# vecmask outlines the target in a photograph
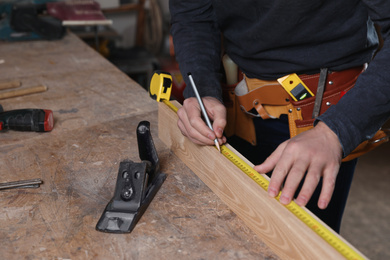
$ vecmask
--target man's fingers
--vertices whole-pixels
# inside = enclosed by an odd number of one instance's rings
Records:
[[[177,124],[182,134],[191,140],[193,143],[201,145],[206,145],[206,142],[205,144],[203,139],[203,141],[199,140],[196,138],[195,138],[188,133],[187,134],[187,130],[184,125],[182,121],[178,121]],[[202,136],[197,137],[200,139],[202,139]],[[207,137],[206,140],[207,142]]]
[[[213,121],[212,126],[215,134],[220,140],[223,136],[223,132],[226,126],[227,122],[226,118],[227,118],[226,112],[226,108],[223,106],[213,106],[211,109],[207,110],[210,120]],[[216,102],[208,97],[203,98],[205,104],[208,104],[208,102]]]
[[[223,132],[226,125],[226,120],[222,119],[218,119],[213,122],[213,129],[216,136],[216,137],[220,139],[223,138]]]
[[[187,131],[187,132],[191,134],[198,135],[198,133],[203,136],[208,138],[213,141],[216,137],[215,133],[207,126],[205,122],[202,118],[200,112],[200,108],[198,103],[192,104],[192,105],[184,107],[185,111],[187,115],[188,124],[186,125]]]
[[[275,151],[261,164],[254,167],[255,170],[261,174],[265,174],[273,170],[275,166],[278,162],[279,161],[284,149],[285,145],[285,143],[280,144]]]
[[[192,126],[190,121],[189,120],[185,111],[181,111],[180,108],[178,112],[179,118],[177,124],[179,128],[183,135],[187,137],[193,142],[197,144],[204,145],[213,145],[214,143],[212,138],[213,136],[208,137],[208,136],[203,135]],[[214,134],[211,132],[210,130],[211,134]],[[200,117],[199,120],[201,120]]]
[[[295,200],[298,205],[301,206],[306,206],[306,205],[310,199],[319,183],[322,173],[322,168],[311,167],[310,166],[303,185],[296,200]]]
[[[262,164],[253,168],[260,173],[267,173],[272,171],[272,175],[268,189],[268,194],[274,198],[278,193],[283,185],[283,188],[280,199],[281,204],[288,204],[294,197],[300,183],[303,181],[303,185],[296,200],[297,204],[303,206],[307,204],[318,184],[321,177],[323,177],[323,185],[318,204],[319,208],[324,209],[328,206],[335,187],[335,183],[341,161],[342,151],[341,145],[336,134],[328,127],[320,121],[315,128],[302,133],[287,141],[281,144],[269,158]]]
[[[325,209],[328,205],[330,201],[335,187],[336,179],[338,172],[338,167],[331,166],[324,170],[323,181],[321,192],[318,202],[318,207],[322,209]]]
[[[279,173],[277,174],[272,176],[268,189],[268,192],[269,196],[273,197],[277,196],[280,190],[282,184],[289,170],[289,165],[279,164],[277,168],[275,168],[276,166],[281,160],[281,156],[283,152],[285,147],[285,143],[284,143],[280,145],[279,145],[277,149],[261,164],[254,167],[254,169],[258,172],[262,174],[266,174],[274,169]]]
[[[282,204],[286,205],[290,203],[294,198],[295,193],[300,183],[303,178],[306,171],[308,167],[308,163],[309,162],[300,160],[292,164],[292,162],[289,162],[290,165],[292,165],[287,177],[281,194],[280,201]],[[278,168],[275,168],[272,178],[274,177],[275,172]],[[275,173],[278,174],[278,172]]]
[[[178,122],[178,126],[182,133],[184,135],[189,138],[193,142],[202,145],[214,145],[214,141],[217,137],[219,143],[221,145],[226,142],[226,137],[223,136],[223,131],[226,125],[226,109],[222,103],[218,100],[214,98],[210,97],[205,97],[204,102],[205,108],[213,122],[213,127],[215,127],[216,131],[211,130],[202,118],[200,106],[196,98],[189,98],[184,100],[182,108],[179,109],[177,113],[179,118]]]

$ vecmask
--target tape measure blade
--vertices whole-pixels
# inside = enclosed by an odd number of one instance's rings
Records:
[[[175,112],[177,113],[178,109],[177,106],[174,105],[174,104],[167,100],[163,100],[163,104],[164,103],[171,109]]]
[[[336,250],[347,259],[366,259],[362,254],[330,228],[305,207],[301,207],[293,201],[285,207],[292,213]],[[270,178],[266,175],[257,173],[253,168],[254,165],[228,144],[221,146],[222,154],[251,178],[265,190],[268,189]],[[275,199],[279,200],[281,192],[279,194]]]
[[[226,147],[239,158],[249,166],[252,168],[255,166],[252,162],[250,162],[247,158],[242,155],[233,147],[229,144],[225,144]],[[270,178],[265,174],[260,174],[263,178],[269,182],[270,180]]]
[[[240,154],[235,148],[230,145],[231,144],[226,143],[224,146],[227,148],[239,158],[247,164],[252,167],[254,166],[248,159]]]
[[[266,191],[267,191],[270,178],[267,175],[258,173],[258,172],[253,169],[254,165],[246,158],[243,156],[229,144],[226,144],[221,147],[221,150],[224,155],[229,157],[228,159],[239,168],[252,179]]]

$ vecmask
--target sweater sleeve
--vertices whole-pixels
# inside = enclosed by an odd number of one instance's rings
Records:
[[[171,31],[173,38],[176,58],[187,86],[190,86],[187,74],[191,73],[196,84],[200,96],[212,96],[222,101],[222,93],[220,84],[221,76],[220,70],[221,58],[221,35],[216,22],[215,13],[210,0],[170,0],[169,4],[171,15]],[[196,96],[191,87],[186,87],[184,91],[184,98]]]
[[[369,64],[367,70],[360,75],[353,89],[348,92],[336,105],[330,107],[327,112],[317,118],[325,123],[337,134],[343,149],[344,156],[346,156],[356,148],[363,141],[371,138],[380,128],[390,116],[390,18],[390,2],[387,0],[366,0],[362,1],[367,5],[371,20],[381,28],[381,32],[384,42],[382,49],[377,53],[375,57]]]

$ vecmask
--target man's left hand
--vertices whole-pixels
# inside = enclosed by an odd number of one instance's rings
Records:
[[[277,196],[281,188],[284,181],[280,202],[286,205],[291,202],[298,187],[307,172],[303,185],[295,202],[301,206],[305,206],[308,202],[319,182],[321,177],[323,177],[323,184],[320,196],[318,202],[318,207],[324,209],[328,206],[334,190],[336,179],[342,159],[342,147],[336,134],[323,122],[319,122],[315,127],[292,138],[279,145],[277,149],[266,159],[263,163],[253,168],[260,173],[267,173],[273,170],[268,190],[268,194],[272,197]]]

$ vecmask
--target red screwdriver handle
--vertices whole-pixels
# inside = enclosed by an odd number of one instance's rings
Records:
[[[24,131],[29,131],[44,132],[51,131],[54,126],[54,122],[53,113],[51,110],[39,109],[18,109],[20,110],[15,110],[0,112],[0,130],[7,129],[13,130]]]

